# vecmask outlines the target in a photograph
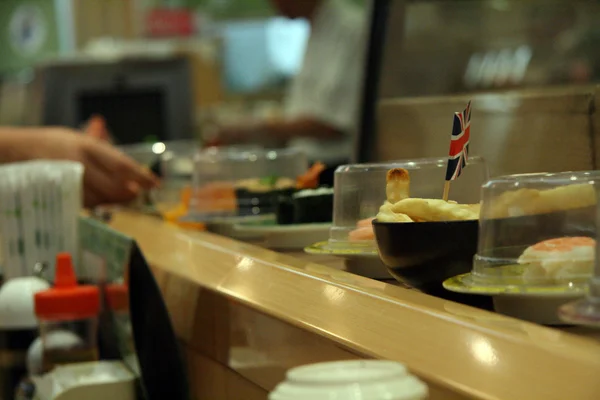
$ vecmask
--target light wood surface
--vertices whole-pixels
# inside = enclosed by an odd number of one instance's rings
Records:
[[[592,338],[543,327],[438,299],[392,285],[360,277],[306,260],[277,253],[208,233],[187,232],[154,218],[130,213],[116,214],[112,226],[136,239],[154,269],[178,335],[188,348],[236,372],[247,381],[267,392],[281,379],[286,368],[322,360],[372,357],[397,360],[404,363],[432,387],[432,399],[480,399],[533,400],[600,399],[600,343]]]

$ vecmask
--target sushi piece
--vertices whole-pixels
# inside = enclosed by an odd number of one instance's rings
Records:
[[[324,223],[331,222],[333,217],[333,189],[329,188],[319,188],[317,189],[306,189],[287,196],[283,195],[278,197],[276,213],[278,223],[283,225],[290,224],[319,223]]]
[[[235,196],[237,203],[239,215],[243,216],[273,213],[276,211],[277,198],[281,195],[292,194],[295,190],[295,183],[293,179],[274,176],[264,177],[266,178],[241,180],[235,184]]]
[[[331,222],[333,218],[333,202],[334,192],[332,188],[319,188],[317,189],[307,189],[299,191],[292,196],[292,200],[294,204],[294,221],[299,224],[304,223],[324,223]]]
[[[319,162],[317,162],[311,166],[311,167],[306,173],[297,177],[296,185],[298,189],[313,189],[319,187],[319,179],[321,174],[326,168],[326,166]]]
[[[195,188],[191,194],[189,201],[190,208],[201,213],[220,213],[218,212],[233,213],[236,209],[236,205],[234,187],[228,182],[212,182],[201,187]]]
[[[295,223],[295,217],[294,213],[295,207],[294,202],[291,196],[282,195],[278,197],[276,207],[276,218],[277,224],[282,225],[290,225]]]
[[[237,200],[239,215],[253,215],[271,213],[280,214],[279,208],[282,207],[281,212],[282,223],[302,223],[308,220],[312,222],[320,222],[324,219],[331,221],[328,210],[325,215],[316,214],[311,218],[301,215],[297,218],[290,216],[290,201],[294,203],[299,203],[292,196],[298,191],[313,189],[317,188],[319,183],[319,177],[326,165],[317,162],[305,173],[299,176],[295,179],[273,175],[261,178],[256,178],[237,181],[235,187],[235,195]],[[308,196],[310,192],[306,192],[301,196]],[[309,196],[317,196],[314,193]]]
[[[595,240],[588,237],[565,237],[546,240],[538,243],[527,248],[518,259],[519,264],[526,266],[523,277],[526,282],[533,283],[557,283],[574,279],[588,278],[592,274],[595,255]]]
[[[350,232],[348,239],[351,241],[360,241],[373,240],[375,239],[374,232],[372,224],[373,218],[367,218],[357,222],[357,228]]]

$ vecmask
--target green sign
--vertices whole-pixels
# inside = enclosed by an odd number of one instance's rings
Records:
[[[58,54],[59,47],[54,0],[0,0],[0,73],[16,72],[24,68],[31,67],[41,59]]]
[[[78,271],[80,277],[89,279],[94,281],[115,282],[123,279],[125,271],[129,263],[134,243],[133,239],[113,229],[104,223],[88,217],[81,217],[79,226],[80,246],[80,261]]]

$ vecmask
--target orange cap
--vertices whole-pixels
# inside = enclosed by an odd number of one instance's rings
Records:
[[[53,288],[39,292],[35,294],[35,312],[38,317],[42,319],[56,320],[75,319],[83,319],[93,317],[99,313],[100,307],[100,296],[98,287],[91,285],[78,285],[73,268],[71,257],[69,253],[59,253],[56,258],[55,285]]]

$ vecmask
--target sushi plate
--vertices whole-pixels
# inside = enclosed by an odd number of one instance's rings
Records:
[[[600,303],[598,299],[590,296],[590,297],[582,299],[562,305],[559,309],[559,317],[564,321],[569,324],[585,326],[595,328],[600,328]]]
[[[385,280],[393,279],[387,268],[380,259],[374,244],[357,245],[353,247],[339,247],[331,246],[328,241],[321,241],[307,247],[303,250],[308,254],[323,255],[330,255],[337,256],[345,260],[346,271],[358,275],[374,279]]]
[[[586,295],[586,285],[562,286],[531,286],[509,285],[482,285],[474,282],[469,272],[449,279],[443,283],[444,288],[451,291],[476,295],[490,295],[493,299],[494,310],[501,314],[544,325],[565,325],[565,321],[560,318],[560,308],[567,303],[580,299]]]
[[[302,250],[316,239],[319,240],[326,240],[329,236],[329,231],[332,223],[297,224],[291,225],[278,225],[273,222],[245,222],[236,224],[233,229],[233,235],[239,237],[245,237],[260,238],[262,246],[267,248],[281,250]]]
[[[257,240],[261,239],[263,235],[260,233],[249,231],[240,231],[235,227],[239,224],[268,225],[274,225],[276,218],[274,214],[264,214],[266,215],[248,216],[242,216],[230,217],[216,218],[206,223],[207,227],[207,231],[238,240],[246,241],[253,240]]]

